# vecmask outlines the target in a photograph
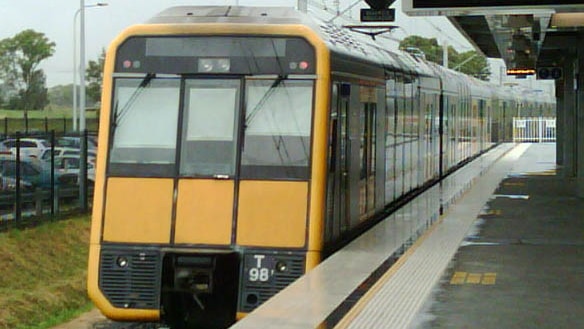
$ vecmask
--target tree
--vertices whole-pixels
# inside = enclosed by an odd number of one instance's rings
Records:
[[[27,109],[43,109],[49,104],[48,97],[48,90],[46,87],[46,77],[43,70],[35,70],[32,74],[29,84],[29,88],[24,92],[27,93],[23,98],[26,102],[23,108]]]
[[[475,51],[467,51],[456,55],[454,62],[455,63],[448,65],[452,68],[464,73],[485,81],[489,80],[490,72],[489,65],[486,57],[482,55]]]
[[[51,106],[64,107],[71,107],[72,101],[72,91],[73,85],[69,84],[67,85],[60,85],[51,87],[48,91],[49,102]]]
[[[86,71],[86,81],[88,84],[86,93],[89,101],[90,100],[94,103],[100,102],[101,96],[103,76],[103,71],[105,60],[105,49],[103,49],[100,55],[96,61],[90,60]]]
[[[4,71],[2,79],[6,85],[16,92],[12,97],[10,103],[17,103],[26,113],[28,110],[41,109],[48,104],[47,99],[46,78],[43,70],[37,68],[40,63],[54,54],[56,44],[48,39],[44,34],[30,29],[21,32],[13,37],[0,40],[0,70]],[[17,100],[13,100],[16,96]]]
[[[443,54],[442,47],[438,43],[436,38],[424,38],[420,36],[414,36],[409,36],[402,40],[399,45],[400,49],[410,51],[414,50],[418,50],[422,52],[427,60],[440,64],[442,63]]]
[[[487,58],[475,51],[467,51],[459,54],[452,46],[448,46],[449,68],[456,70],[483,80],[488,80],[490,73]],[[428,61],[434,62],[439,64],[443,64],[443,50],[436,38],[425,38],[418,36],[410,36],[403,39],[400,43],[400,49],[408,51],[411,51],[415,49],[424,53],[425,57]]]

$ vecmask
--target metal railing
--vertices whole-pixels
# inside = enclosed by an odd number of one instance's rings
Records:
[[[0,231],[14,226],[27,225],[29,221],[36,222],[41,219],[53,219],[69,213],[87,213],[89,209],[88,199],[92,196],[95,165],[94,153],[95,147],[92,141],[91,158],[89,152],[81,153],[81,143],[85,143],[85,149],[88,150],[89,139],[93,141],[94,137],[86,132],[78,134],[58,135],[53,131],[49,134],[26,135],[20,134],[12,135],[0,144]],[[80,167],[82,162],[88,163],[82,171]],[[43,140],[46,143],[36,143],[37,147],[30,145]],[[45,146],[48,141],[50,147]]]
[[[556,141],[556,117],[515,117],[513,120],[513,142],[535,142],[539,143],[554,142]]]

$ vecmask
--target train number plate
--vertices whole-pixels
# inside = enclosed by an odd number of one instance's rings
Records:
[[[274,273],[274,258],[268,255],[260,254],[245,255],[245,260],[244,273],[246,281],[254,283],[266,283],[271,281]]]

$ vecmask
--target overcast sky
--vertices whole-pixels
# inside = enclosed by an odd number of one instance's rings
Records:
[[[80,0],[0,0],[0,39],[11,37],[25,29],[31,29],[43,33],[52,41],[56,43],[56,51],[53,57],[44,61],[41,66],[47,75],[47,85],[51,87],[56,85],[73,83],[73,20],[75,13],[80,7]],[[180,5],[225,5],[268,6],[279,6],[296,7],[298,0],[152,0],[85,0],[86,7],[101,2],[107,2],[109,6],[86,8],[85,12],[86,44],[86,60],[95,60],[103,48],[106,48],[112,39],[125,28],[131,25],[144,22],[157,13],[169,7]],[[393,6],[396,10],[396,22],[401,28],[392,33],[395,38],[400,39],[407,35],[412,34],[438,38],[441,43],[444,39],[459,51],[471,50],[470,44],[443,18],[420,18],[409,17],[402,13],[398,0]],[[352,0],[309,0],[309,11],[316,15],[327,14],[319,8],[325,5],[333,10],[339,2],[341,11],[358,1]],[[358,8],[367,8],[365,1],[360,1],[352,11],[352,17],[358,20]],[[79,36],[76,42],[79,46]]]

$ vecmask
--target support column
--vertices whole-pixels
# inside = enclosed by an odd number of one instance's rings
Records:
[[[583,136],[584,138],[584,45],[582,45],[582,38],[580,38],[579,43],[577,64],[578,66],[577,83],[576,94],[577,92],[576,103],[577,131],[575,144],[577,153],[576,160],[577,192],[578,197],[584,198],[584,142],[580,141]]]
[[[564,65],[563,69],[564,73],[563,90],[563,109],[564,113],[563,120],[563,136],[564,144],[563,161],[564,177],[572,178],[576,176],[575,164],[576,144],[576,138],[577,134],[576,125],[576,106],[574,90],[574,79],[576,75],[574,65],[574,56],[567,56],[564,61]]]
[[[556,164],[560,166],[564,166],[564,140],[565,122],[564,93],[564,81],[560,81],[556,80],[555,84],[556,106],[556,111],[555,109],[556,117]]]

